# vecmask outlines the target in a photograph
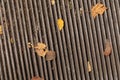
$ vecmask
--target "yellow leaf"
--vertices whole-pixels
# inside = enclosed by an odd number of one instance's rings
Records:
[[[102,4],[101,3],[97,3],[96,5],[92,7],[91,12],[91,13],[94,19],[98,14],[102,15],[107,8]]]
[[[92,68],[90,62],[88,60],[87,64],[88,68],[88,72],[91,72],[92,70]]]
[[[0,35],[3,34],[2,26],[0,24]]]
[[[109,40],[107,38],[105,45],[104,55],[106,56],[110,55],[110,54],[112,51],[112,46]]]
[[[64,26],[64,22],[61,18],[57,20],[57,23],[59,30],[63,30],[62,29]]]

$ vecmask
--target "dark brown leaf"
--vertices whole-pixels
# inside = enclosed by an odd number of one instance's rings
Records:
[[[45,59],[48,61],[55,59],[55,55],[56,56],[54,51],[48,51],[46,54]]]

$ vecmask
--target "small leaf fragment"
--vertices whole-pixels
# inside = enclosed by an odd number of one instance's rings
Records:
[[[96,5],[92,7],[91,12],[91,13],[94,19],[98,14],[102,15],[107,8],[102,4],[101,3],[97,3]]]
[[[10,38],[10,42],[13,44],[14,43],[14,39],[12,38]]]
[[[31,80],[44,80],[44,78],[41,78],[37,76],[34,77],[33,76]]]
[[[105,45],[104,55],[106,56],[110,55],[110,54],[112,51],[112,46],[109,40],[107,38]]]
[[[63,30],[62,29],[64,26],[64,22],[61,18],[57,20],[57,23],[59,30]]]
[[[72,1],[70,1],[69,4],[69,8],[72,9],[73,8]]]
[[[0,35],[4,34],[3,33],[3,30],[1,24],[0,26]]]
[[[27,43],[28,48],[32,48],[33,46],[33,44],[29,42],[28,41],[28,45]]]
[[[54,51],[48,51],[45,57],[45,58],[47,61],[51,61],[51,60],[55,59],[56,56]]]
[[[54,5],[55,4],[55,0],[51,0],[51,4]]]
[[[43,43],[37,43],[37,45],[33,48],[37,49],[41,49],[41,50],[46,48],[47,46]]]
[[[80,14],[81,16],[83,12],[83,8],[80,8]]]
[[[87,64],[88,68],[88,72],[91,72],[92,70],[92,68],[90,62],[88,60]]]
[[[49,50],[47,50],[35,49],[36,53],[40,56],[45,57],[45,56],[48,51]]]

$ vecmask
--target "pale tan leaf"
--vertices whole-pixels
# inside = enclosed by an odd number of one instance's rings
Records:
[[[88,60],[87,64],[88,68],[88,72],[91,72],[92,70],[92,68],[90,62]]]
[[[0,26],[0,35],[4,34],[3,33],[3,30],[1,24]]]
[[[55,4],[55,0],[51,0],[51,4],[54,5]]]
[[[54,51],[48,51],[45,57],[46,60],[49,61],[55,59],[56,56]]]
[[[48,51],[49,50],[45,50],[41,49],[43,50],[39,49],[35,49],[36,53],[40,56],[42,57],[46,57],[45,56]]]
[[[37,43],[37,45],[33,48],[37,49],[41,49],[41,50],[46,48],[47,46],[43,43]]]
[[[28,41],[28,45],[27,43],[28,48],[32,48],[33,46],[33,44],[29,42]]]

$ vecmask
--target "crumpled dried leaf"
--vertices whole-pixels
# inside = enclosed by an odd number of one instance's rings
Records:
[[[55,4],[55,0],[51,0],[51,4],[54,5]]]
[[[91,13],[94,19],[98,14],[102,15],[107,8],[102,4],[101,3],[97,3],[96,5],[92,7],[91,12]]]
[[[33,76],[31,80],[44,80],[44,78],[41,78],[37,76],[34,77]]]
[[[40,56],[44,57],[46,54],[48,50],[46,48],[47,46],[43,43],[36,43],[38,44],[34,47],[37,54]]]
[[[0,35],[4,34],[3,33],[3,30],[1,24],[0,26]]]
[[[88,72],[91,72],[92,70],[92,68],[90,62],[88,60],[87,64],[88,68]]]
[[[110,55],[110,54],[112,51],[112,46],[109,40],[107,38],[105,45],[104,55],[106,56]]]
[[[48,51],[45,57],[46,60],[49,61],[55,59],[56,56],[54,51]]]
[[[13,44],[14,43],[14,39],[12,38],[10,38],[10,42]]]
[[[40,56],[45,57],[45,56],[48,51],[49,50],[47,50],[35,49],[36,53]]]
[[[59,30],[63,30],[62,29],[64,26],[64,22],[61,18],[57,20],[57,23]]]
[[[37,43],[37,45],[33,48],[37,49],[41,49],[41,50],[46,48],[47,46],[43,43]]]

